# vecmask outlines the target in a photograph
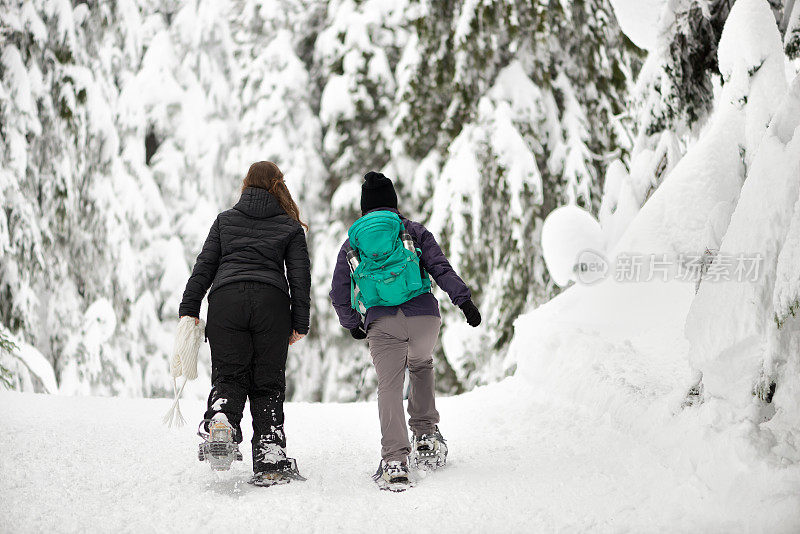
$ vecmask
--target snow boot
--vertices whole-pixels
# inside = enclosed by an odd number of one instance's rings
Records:
[[[205,441],[199,445],[198,456],[199,461],[208,461],[213,471],[224,471],[229,470],[233,461],[241,461],[243,458],[234,436],[235,432],[224,413],[216,413],[212,419],[203,421],[198,429],[198,433]]]
[[[448,449],[446,441],[436,425],[432,433],[423,434],[420,436],[414,436],[411,447],[411,452],[409,456],[409,460],[412,466],[427,471],[435,470],[446,465],[446,460]]]
[[[414,485],[412,480],[409,475],[408,467],[406,463],[399,461],[391,461],[387,462],[382,459],[374,476],[373,479],[381,490],[385,490],[395,492],[402,492]]]
[[[249,483],[258,486],[265,487],[282,484],[286,484],[294,480],[301,481],[307,480],[299,472],[295,458],[287,458],[285,450],[280,444],[267,442],[263,442],[256,445],[257,449],[254,455],[254,474]]]

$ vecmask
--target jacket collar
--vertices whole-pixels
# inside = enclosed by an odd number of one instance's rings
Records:
[[[395,213],[400,216],[400,218],[405,220],[406,218],[396,209],[388,207],[376,207],[378,208],[374,208],[362,213],[362,217],[366,215],[375,211],[389,211]]]
[[[255,218],[267,218],[286,213],[274,196],[264,189],[252,187],[244,188],[240,199],[233,208],[249,216]]]

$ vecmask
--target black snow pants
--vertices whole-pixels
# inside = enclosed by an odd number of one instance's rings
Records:
[[[260,444],[270,443],[285,447],[286,443],[283,427],[284,419],[283,405],[285,398],[285,369],[291,326],[290,299],[281,289],[265,283],[245,281],[226,284],[210,294],[206,333],[211,349],[212,371],[211,375],[212,387],[204,419],[210,419],[218,412],[224,413],[234,428],[235,441],[242,442],[241,422],[245,403],[249,396],[254,432],[253,436],[254,466],[256,466],[255,452]]]

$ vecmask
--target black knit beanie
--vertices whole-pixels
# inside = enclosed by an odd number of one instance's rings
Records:
[[[381,173],[371,171],[366,174],[364,183],[362,185],[361,206],[362,214],[377,208],[390,208],[397,209],[397,196],[392,181]]]

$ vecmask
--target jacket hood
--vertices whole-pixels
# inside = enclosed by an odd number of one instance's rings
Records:
[[[278,215],[285,214],[285,211],[274,196],[264,189],[252,187],[247,187],[242,193],[240,199],[233,208],[250,217],[257,218],[268,218]]]

